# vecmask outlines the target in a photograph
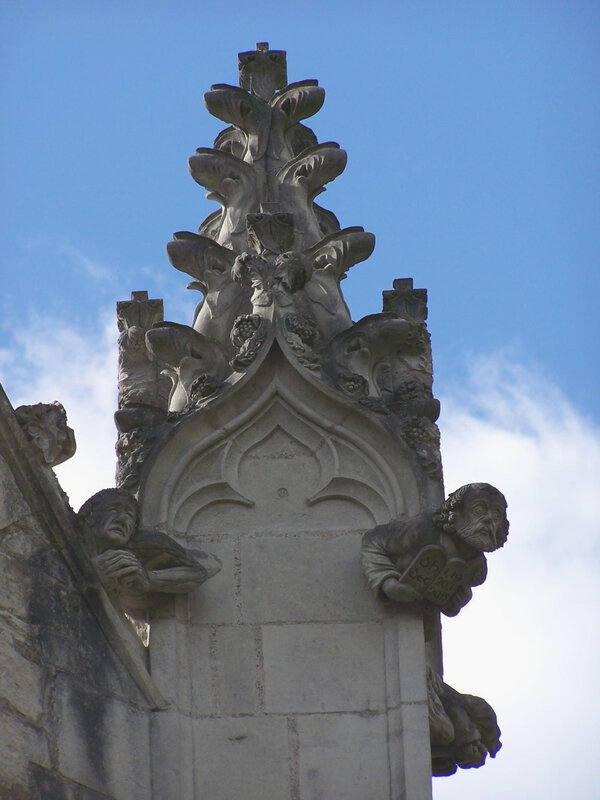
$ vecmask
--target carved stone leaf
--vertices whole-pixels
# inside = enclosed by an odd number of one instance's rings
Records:
[[[233,124],[247,135],[248,143],[248,148],[253,160],[258,160],[263,156],[268,142],[271,120],[271,109],[263,100],[250,94],[243,89],[225,84],[216,84],[204,96],[206,106],[211,114],[226,122]]]
[[[203,361],[206,373],[218,370],[224,362],[224,358],[221,346],[218,342],[205,336],[188,326],[175,323],[164,323],[147,332],[146,339],[150,351],[161,363],[174,368],[178,368],[184,359],[189,357]]]
[[[343,229],[328,236],[306,251],[312,258],[315,269],[323,269],[331,266],[339,280],[346,270],[369,257],[373,251],[375,244],[375,236],[371,233],[365,232],[362,227],[357,226]]]
[[[207,237],[184,231],[174,233],[174,240],[167,244],[167,254],[172,265],[177,269],[186,273],[194,278],[201,284],[202,290],[206,292],[206,271],[224,273],[230,270],[236,258],[236,252],[230,249],[223,247]]]
[[[325,90],[309,80],[290,85],[270,101],[273,108],[281,111],[287,119],[287,128],[293,125],[317,113],[323,104],[325,96]]]
[[[345,151],[340,149],[339,144],[332,142],[326,142],[309,149],[290,161],[277,172],[280,183],[303,187],[309,199],[313,199],[319,192],[323,185],[333,180],[342,173],[345,168],[347,160],[347,155]]]
[[[189,168],[194,180],[209,190],[212,195],[211,199],[215,199],[223,205],[235,205],[241,196],[254,192],[256,180],[252,167],[229,153],[208,148],[198,148],[195,155],[191,156],[189,160]]]

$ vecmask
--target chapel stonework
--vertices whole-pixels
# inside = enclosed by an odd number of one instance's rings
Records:
[[[427,292],[400,278],[383,295],[383,310],[353,323],[339,284],[349,269],[371,256],[376,239],[360,227],[341,228],[334,214],[314,201],[345,168],[347,154],[334,142],[320,143],[303,121],[320,110],[325,92],[314,79],[287,84],[286,54],[262,44],[239,55],[239,87],[216,83],[204,97],[209,112],[227,125],[210,148],[200,147],[189,161],[191,175],[221,207],[202,222],[198,233],[179,231],[166,247],[170,262],[202,296],[190,325],[164,320],[162,301],[139,290],[117,305],[119,340],[116,486],[96,493],[75,514],[51,469],[76,451],[64,409],[57,403],[13,409],[2,395],[0,419],[2,638],[4,658],[0,795],[15,798],[164,800],[424,800],[431,797],[431,778],[482,765],[501,748],[495,713],[486,700],[454,690],[442,679],[440,615],[457,615],[487,577],[486,555],[504,545],[508,532],[505,498],[488,483],[470,483],[445,497],[427,318]]]

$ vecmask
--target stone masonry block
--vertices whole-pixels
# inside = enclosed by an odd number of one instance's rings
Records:
[[[11,471],[5,460],[0,458],[0,531],[12,523],[29,513],[29,509],[22,496],[15,482]]]
[[[263,638],[266,711],[276,713],[379,710],[385,708],[385,681],[382,634],[379,623],[349,623],[281,625],[263,626]]]
[[[196,797],[253,800],[286,800],[291,797],[287,734],[287,723],[284,717],[242,717],[194,720],[193,724],[194,734],[195,789]]]
[[[153,792],[152,797],[158,800],[173,798],[173,800],[194,798],[194,760],[192,721],[190,717],[171,710],[153,712],[151,725],[152,759],[152,782]]]
[[[64,679],[57,679],[56,684],[56,720],[59,770],[63,775],[92,789],[117,797],[121,800],[147,800],[150,795],[150,743],[148,714],[112,696],[100,695],[74,688]]]
[[[300,797],[305,800],[387,800],[390,796],[387,750],[385,746],[387,729],[386,714],[373,715],[345,714],[325,714],[301,716],[296,719],[299,743],[299,771]]]
[[[43,668],[34,663],[19,652],[18,643],[8,631],[0,631],[0,651],[2,655],[2,666],[0,670],[0,695],[8,700],[12,706],[31,721],[36,722],[42,713],[42,702],[44,675]]]
[[[159,619],[152,623],[151,632],[152,646],[150,650],[150,672],[161,693],[175,704],[182,713],[211,714],[215,709],[211,691],[211,677],[209,627],[187,625],[175,619]]]
[[[266,536],[243,538],[241,552],[242,600],[245,619],[250,622],[277,621],[290,621],[359,620],[380,618],[382,614],[361,572],[360,563],[361,534],[346,534],[328,537],[306,533],[287,537]]]
[[[237,588],[236,567],[237,558],[234,550],[235,544],[232,539],[196,544],[192,541],[188,544],[191,549],[195,547],[205,550],[220,558],[222,562],[221,571],[189,595],[189,609],[190,621],[194,623],[230,623],[238,621],[239,616],[236,603]]]
[[[27,774],[28,770],[28,763],[32,762],[44,766],[50,766],[50,758],[47,739],[43,732],[37,728],[3,709],[0,715],[0,780],[8,786],[12,783],[26,786],[28,782]]]
[[[427,702],[403,703],[400,707],[389,712],[389,755],[392,790],[392,797],[410,798],[410,800],[431,800],[431,764],[428,710]]]
[[[213,663],[214,679],[216,684],[218,708],[220,714],[234,714],[255,713],[258,709],[258,663],[258,655],[256,651],[256,631],[246,626],[240,627],[222,626],[215,631]]]

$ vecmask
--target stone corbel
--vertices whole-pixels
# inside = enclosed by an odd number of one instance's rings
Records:
[[[427,683],[432,763],[432,775],[437,776],[446,776],[454,774],[458,768],[477,768],[483,766],[489,754],[493,759],[501,747],[500,737],[501,733],[494,710],[483,698],[467,694],[461,694],[443,681],[441,676],[428,667],[427,672]]]
[[[451,494],[437,511],[405,519],[398,519],[367,531],[362,539],[362,559],[363,571],[375,595],[382,600],[395,603],[420,603],[425,610],[438,609],[447,616],[455,616],[472,597],[472,587],[482,584],[487,576],[487,564],[484,553],[493,551],[503,546],[508,536],[508,524],[505,497],[494,487],[485,483],[467,484]]]
[[[67,425],[67,416],[64,407],[58,401],[49,404],[41,403],[30,405],[23,405],[15,409],[15,415],[23,431],[39,461],[44,467],[55,467],[72,457],[76,450],[75,434],[72,428]]]
[[[109,597],[118,608],[136,618],[144,618],[149,600],[156,595],[188,593],[220,571],[222,563],[214,556],[204,552],[186,550],[164,532],[139,530],[139,507],[134,495],[123,489],[105,489],[95,494],[84,503],[77,515],[85,549],[91,560]]]

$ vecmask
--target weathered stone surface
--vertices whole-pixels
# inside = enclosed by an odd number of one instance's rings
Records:
[[[265,689],[265,707],[268,712],[289,713],[297,712],[358,711],[382,710],[385,706],[384,659],[381,625],[374,623],[362,623],[329,625],[308,623],[292,625],[264,625],[262,633],[264,657]]]
[[[43,466],[52,467],[56,466],[72,457],[75,453],[76,447],[74,432],[67,424],[67,417],[64,407],[56,401],[50,404],[41,403],[21,406],[15,409],[15,415],[32,447],[33,451]]]
[[[150,740],[148,715],[141,710],[113,697],[97,694],[90,689],[84,690],[59,677],[55,684],[55,719],[60,771],[67,777],[93,789],[114,795],[121,800],[146,800],[150,795]]]
[[[363,583],[357,580],[357,555],[360,549],[361,534],[324,535],[315,533],[305,533],[291,537],[260,536],[242,541],[241,549],[242,603],[244,618],[250,622],[269,621],[341,620],[376,619],[381,618],[381,611]]]
[[[320,714],[301,716],[296,719],[299,747],[299,787],[301,800],[337,800],[342,797],[346,800],[380,800],[390,797],[388,760],[387,749],[384,744],[387,738],[387,720],[385,714],[358,715],[354,714]]]
[[[43,710],[44,670],[39,664],[31,660],[31,655],[36,656],[35,649],[25,641],[5,629],[0,631],[0,653],[2,653],[2,667],[0,671],[0,697],[10,698],[12,706],[28,720],[38,723]]]
[[[28,514],[29,510],[20,493],[17,487],[13,476],[5,460],[0,458],[0,537],[4,536],[2,531],[12,523],[24,517]]]
[[[205,548],[215,555],[222,564],[222,569],[214,581],[208,581],[197,590],[188,595],[189,613],[189,619],[191,623],[233,623],[241,621],[239,593],[240,585],[239,540],[231,538],[215,540],[211,537],[208,541],[203,537],[199,537],[198,543],[201,548]]]
[[[0,784],[8,787],[12,786],[15,793],[28,785],[28,767],[30,762],[48,767],[50,766],[50,755],[47,736],[41,728],[34,725],[18,714],[3,707],[0,710]]]
[[[243,798],[247,800],[264,800],[268,798],[285,798],[290,796],[289,756],[286,719],[282,717],[242,717],[193,720],[194,766],[195,797],[226,798]]]
[[[233,627],[228,626],[216,628],[211,642],[212,660],[217,709],[219,714],[229,715],[238,714],[256,714],[259,710],[259,702],[262,689],[260,685],[261,670],[260,659],[260,631],[247,626]]]
[[[158,619],[153,622],[151,630],[150,668],[161,691],[181,712],[187,714],[208,715],[216,712],[210,657],[210,630],[208,626],[191,626],[181,621]]]

